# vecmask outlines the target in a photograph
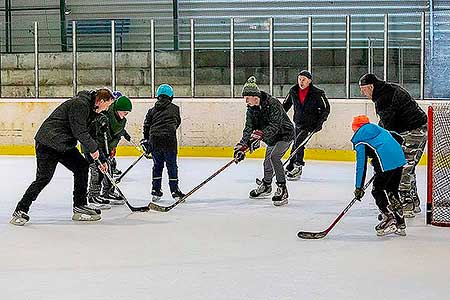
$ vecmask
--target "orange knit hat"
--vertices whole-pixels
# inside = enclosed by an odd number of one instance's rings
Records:
[[[359,128],[365,124],[370,123],[370,122],[369,118],[365,115],[360,115],[353,118],[352,126],[352,130],[354,131],[357,131]]]

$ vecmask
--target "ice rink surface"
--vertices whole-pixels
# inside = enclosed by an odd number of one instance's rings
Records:
[[[357,202],[329,235],[321,240],[299,240],[295,234],[300,230],[320,231],[327,227],[353,197],[354,163],[307,162],[302,180],[288,183],[289,205],[275,208],[269,199],[255,200],[248,198],[248,193],[255,185],[255,177],[262,174],[262,161],[257,159],[244,161],[230,167],[180,205],[168,213],[131,213],[125,205],[103,212],[103,220],[95,223],[82,224],[71,221],[73,180],[70,172],[59,165],[54,178],[30,209],[31,221],[22,228],[8,224],[15,205],[34,178],[35,157],[4,157],[0,158],[2,200],[0,204],[0,299],[11,299],[276,299],[450,299],[450,229],[425,225],[424,213],[407,221],[407,236],[376,237],[373,227],[377,224],[377,210],[369,191],[361,203]],[[150,195],[151,161],[143,160],[125,177],[120,186],[131,203],[137,206],[148,204]],[[185,193],[226,163],[228,159],[206,159],[180,158],[179,162],[180,186]],[[419,167],[418,178],[421,198],[425,200],[425,167]],[[124,170],[134,158],[118,158],[119,169]],[[172,203],[165,179],[163,205]]]

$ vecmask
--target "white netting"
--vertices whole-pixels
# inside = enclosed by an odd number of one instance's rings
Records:
[[[432,174],[431,172],[432,180],[431,219],[431,224],[450,226],[450,104],[439,104],[437,105],[433,105],[432,109],[433,113],[432,118],[432,135],[431,139],[432,143]]]

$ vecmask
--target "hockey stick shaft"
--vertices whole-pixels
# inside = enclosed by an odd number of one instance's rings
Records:
[[[328,228],[323,231],[319,232],[312,232],[302,231],[298,232],[297,236],[300,238],[305,239],[320,239],[326,236],[335,226],[340,220],[348,211],[358,199],[355,196],[352,200],[338,216],[332,223]],[[366,190],[368,186],[372,183],[375,177],[373,175],[370,180],[364,185],[363,190]]]
[[[115,183],[120,183],[120,182],[125,175],[141,160],[144,156],[146,154],[142,153],[128,168],[124,171],[123,172],[115,181],[117,182]]]
[[[306,144],[311,138],[315,132],[315,131],[311,132],[310,132],[302,142],[302,143],[295,148],[293,152],[292,150],[291,153],[289,157],[283,162],[283,167],[285,167],[289,162],[297,153],[301,148],[302,147],[306,145]],[[262,182],[262,180],[258,178],[257,177],[256,182],[259,186]],[[294,142],[300,136],[301,132],[295,137]],[[272,176],[272,179],[275,175],[275,172]]]
[[[195,187],[184,196],[171,205],[169,206],[161,206],[152,202],[149,203],[148,207],[152,210],[163,212],[168,212],[179,204],[185,201],[186,197],[187,198],[198,190],[215,177],[234,163],[235,163],[235,159],[233,159],[215,172],[201,183]]]
[[[104,173],[104,174],[117,191],[122,198],[123,198],[129,209],[133,212],[146,212],[150,209],[146,206],[140,207],[136,207],[132,206],[124,195],[121,191],[116,183],[108,171]],[[96,164],[99,165],[101,164],[99,160],[95,160]]]

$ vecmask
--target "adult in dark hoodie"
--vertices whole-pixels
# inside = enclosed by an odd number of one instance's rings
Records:
[[[163,194],[161,190],[162,174],[165,162],[167,167],[169,179],[169,185],[172,196],[176,201],[185,196],[180,190],[178,184],[177,149],[177,142],[176,131],[181,123],[180,111],[178,106],[172,103],[174,94],[171,86],[167,84],[163,84],[158,87],[156,95],[157,99],[155,106],[149,109],[145,118],[143,129],[143,139],[141,143],[147,154],[152,154],[154,163],[152,173],[152,196],[153,201],[157,201],[161,198]]]
[[[100,219],[99,211],[88,208],[86,196],[88,181],[88,163],[81,154],[76,147],[78,141],[88,150],[93,159],[99,159],[104,160],[100,155],[97,144],[88,132],[88,125],[96,116],[100,112],[107,109],[114,99],[111,92],[107,89],[100,89],[96,91],[81,91],[75,97],[60,104],[41,125],[35,137],[35,143],[37,166],[36,179],[28,188],[14,211],[11,223],[15,225],[23,225],[30,219],[27,214],[32,203],[47,184],[51,181],[58,163],[62,164],[74,174],[74,185],[73,196],[74,214],[72,219],[78,221],[94,221]],[[102,171],[106,171],[106,165],[104,162],[100,167]]]
[[[283,103],[283,108],[287,113],[293,105],[294,113],[293,120],[295,124],[295,133],[296,137],[293,144],[291,152],[298,148],[297,152],[291,160],[286,168],[286,175],[287,179],[292,180],[298,179],[301,175],[303,166],[305,165],[304,158],[305,141],[312,133],[320,131],[330,112],[330,106],[323,90],[318,88],[312,84],[312,76],[310,72],[306,70],[302,70],[297,77],[297,83],[290,90]]]
[[[404,206],[404,210],[405,217],[414,217],[414,214],[420,212],[420,202],[417,190],[415,170],[423,153],[427,139],[427,115],[409,93],[402,87],[396,84],[380,80],[376,75],[368,73],[362,76],[359,82],[361,93],[374,102],[376,112],[380,119],[379,125],[387,130],[399,133],[403,139],[402,147],[407,161],[407,165],[403,169],[402,177],[399,189],[400,197]]]

